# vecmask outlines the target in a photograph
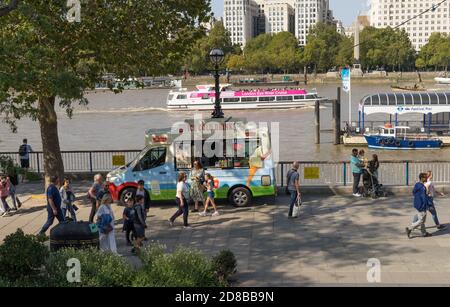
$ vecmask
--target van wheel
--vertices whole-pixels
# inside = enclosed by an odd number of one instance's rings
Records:
[[[250,192],[247,188],[239,187],[234,189],[233,189],[231,193],[230,192],[229,200],[232,205],[236,207],[244,207],[249,206],[251,202],[252,196]]]
[[[127,187],[121,192],[120,199],[120,204],[124,206],[126,205],[126,198],[131,195],[134,196],[136,195],[137,189],[133,187]]]

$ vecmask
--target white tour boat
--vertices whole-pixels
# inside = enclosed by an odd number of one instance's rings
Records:
[[[220,99],[222,109],[227,110],[258,109],[278,109],[301,108],[314,106],[316,101],[321,101],[326,99],[320,98],[316,92],[308,92],[302,89],[263,89],[243,90],[235,91],[231,89],[231,84],[220,85]],[[213,110],[215,99],[215,85],[198,85],[196,91],[190,91],[183,89],[172,91],[168,94],[167,105],[168,109],[185,110]]]

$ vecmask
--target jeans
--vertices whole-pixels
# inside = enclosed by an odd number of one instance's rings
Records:
[[[89,218],[89,223],[91,223],[91,225],[94,221],[95,216],[97,209],[97,200],[93,198],[90,198],[91,204],[91,210]]]
[[[2,208],[4,212],[8,211],[10,208],[6,200],[8,198],[6,197],[2,197],[1,200],[3,208]]]
[[[11,184],[9,191],[11,199],[12,199],[12,202],[15,209],[17,210],[16,194],[16,190],[15,186]]]
[[[47,205],[47,211],[48,215],[46,223],[45,223],[40,232],[40,234],[45,234],[46,232],[50,227],[53,223],[56,217],[60,224],[64,222],[64,216],[62,211],[61,208],[57,208],[57,213],[55,216],[52,209],[50,205]]]
[[[297,198],[298,194],[296,190],[292,191],[293,190],[289,190],[290,194],[290,202],[289,215],[287,216],[292,217],[293,213],[293,211]]]
[[[77,221],[76,214],[75,210],[72,204],[68,204],[67,203],[66,208],[61,208],[64,219],[66,216],[68,211],[70,213],[71,217],[75,223]]]
[[[178,204],[178,209],[177,211],[170,219],[171,222],[174,222],[176,218],[177,218],[182,215],[183,215],[183,220],[185,228],[186,226],[187,228],[188,224],[189,206],[188,201],[184,200],[184,205],[185,206],[181,207],[181,201],[177,196],[176,200],[177,206]]]
[[[431,214],[434,222],[436,226],[439,226],[440,224],[437,214],[437,212],[435,207],[434,205],[430,207],[429,206],[428,210]],[[416,221],[420,218],[416,215],[415,214],[413,221],[414,222],[418,222]]]
[[[415,216],[412,223],[408,229],[412,231],[420,227],[420,228],[422,235],[423,235],[427,234],[425,225],[427,213],[426,211],[424,212],[418,212]]]
[[[359,193],[359,185],[361,177],[361,173],[353,173],[354,182],[353,183],[353,194],[355,194]]]

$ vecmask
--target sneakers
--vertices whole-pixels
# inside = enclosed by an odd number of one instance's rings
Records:
[[[193,228],[190,226],[184,226],[183,228],[186,230],[190,230]]]
[[[411,239],[411,233],[412,231],[408,228],[406,228],[406,232],[408,239]]]
[[[362,195],[358,193],[352,195],[355,197],[359,197],[357,198],[362,197]]]
[[[200,215],[198,216],[205,217],[207,216],[207,213],[204,211],[198,214]]]
[[[200,211],[197,209],[193,209],[192,208],[191,213],[196,213]]]
[[[442,225],[442,224],[436,227],[438,228],[436,229],[441,230],[445,229],[448,227],[446,225]]]
[[[432,237],[432,234],[430,233],[426,233],[422,236],[425,238],[428,237]]]
[[[174,225],[173,221],[169,219],[168,222],[170,227],[173,227]]]
[[[218,211],[216,211],[211,215],[214,217],[219,216],[220,215]]]

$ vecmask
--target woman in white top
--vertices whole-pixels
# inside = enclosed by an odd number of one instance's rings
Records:
[[[117,254],[117,247],[116,243],[114,227],[114,223],[115,219],[113,210],[111,206],[113,202],[112,196],[108,193],[103,196],[101,201],[101,205],[98,210],[96,214],[98,220],[105,219],[111,220],[110,221],[109,225],[106,225],[103,230],[100,230],[100,249],[103,251],[109,251]]]
[[[170,226],[173,226],[175,219],[182,215],[183,215],[184,228],[190,228],[188,223],[189,207],[188,201],[189,203],[189,189],[186,183],[187,177],[186,173],[180,171],[178,178],[177,188],[176,193],[176,204],[178,205],[178,209],[176,213],[169,219]]]

